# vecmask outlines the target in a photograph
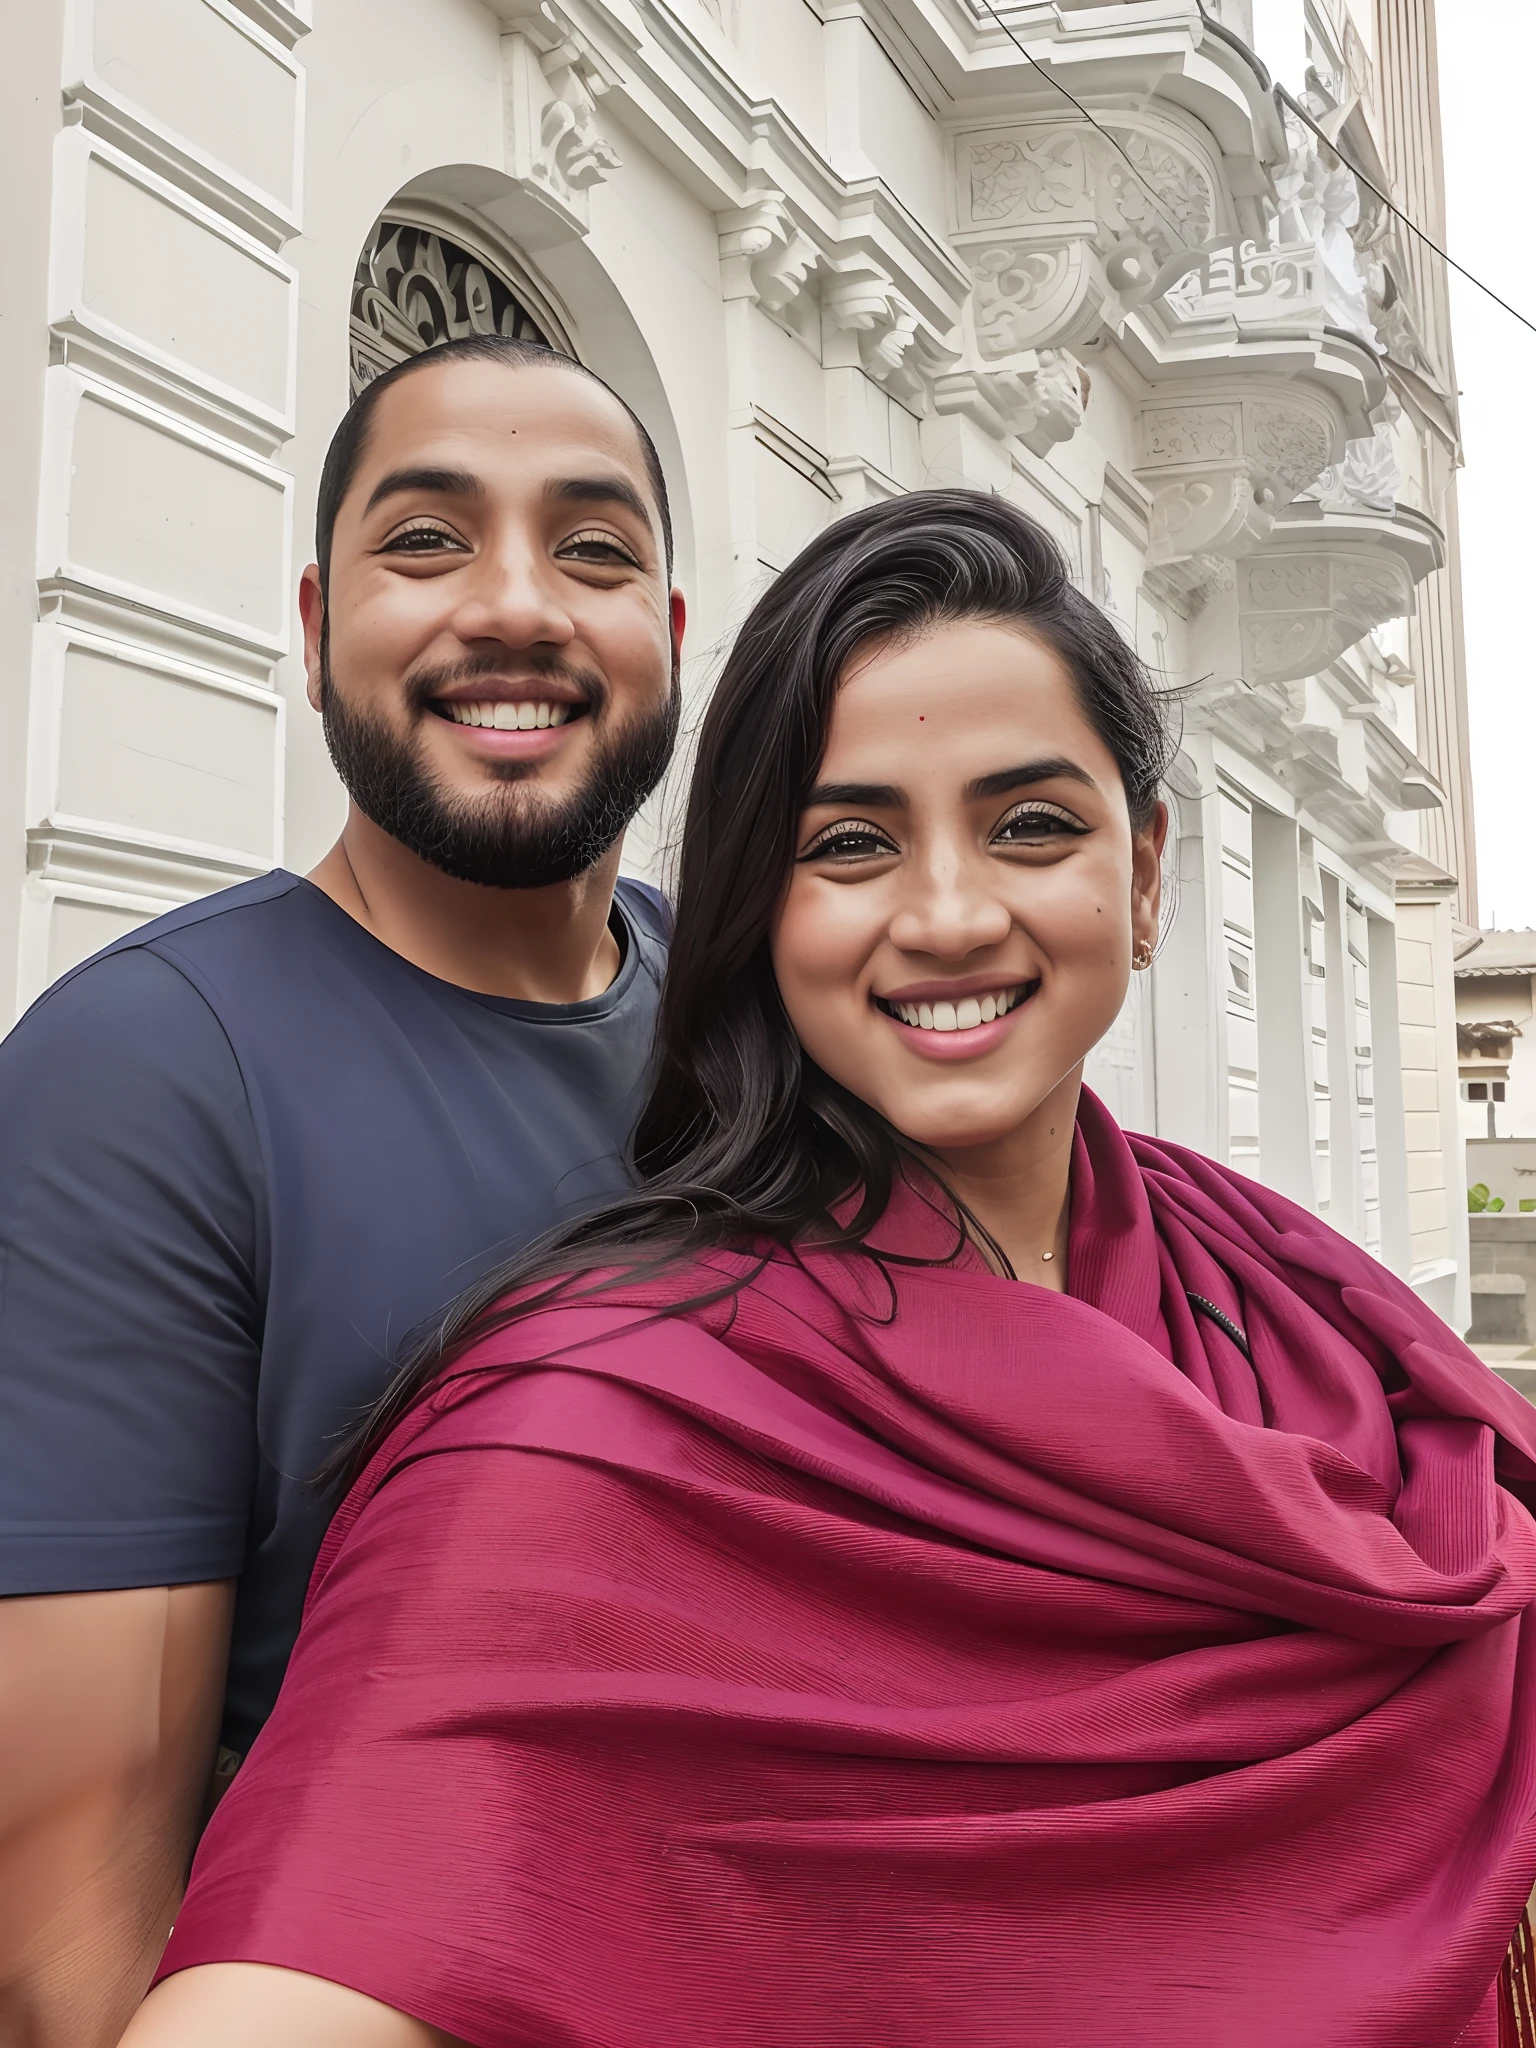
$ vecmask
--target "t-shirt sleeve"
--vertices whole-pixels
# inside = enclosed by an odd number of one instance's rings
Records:
[[[238,1063],[210,1006],[174,965],[140,947],[96,960],[39,1001],[0,1047],[0,1595],[111,1589],[233,1577],[241,1567],[255,1463],[255,1396],[260,1347],[259,1149]]]
[[[618,886],[626,909],[648,935],[664,944],[670,943],[675,922],[673,908],[664,894],[653,886],[631,877],[623,877]]]

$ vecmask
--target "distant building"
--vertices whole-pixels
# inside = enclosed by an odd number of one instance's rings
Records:
[[[1513,1211],[1522,1198],[1536,1206],[1536,931],[1482,931],[1456,961],[1456,1008],[1462,1131],[1467,1143],[1468,1184],[1485,1185]]]
[[[310,866],[338,826],[341,798],[303,692],[292,600],[324,448],[350,393],[399,357],[443,336],[489,330],[536,336],[608,376],[647,420],[672,482],[697,694],[756,589],[838,512],[930,483],[1004,492],[1057,536],[1076,578],[1158,670],[1184,734],[1172,785],[1178,917],[1089,1073],[1121,1118],[1223,1157],[1325,1215],[1464,1323],[1467,1243],[1452,969],[1455,920],[1476,921],[1453,481],[1460,456],[1445,273],[1371,188],[1443,237],[1433,0],[664,0],[30,0],[7,20],[8,109],[0,150],[13,200],[0,340],[0,1010],[156,911],[273,865]]]

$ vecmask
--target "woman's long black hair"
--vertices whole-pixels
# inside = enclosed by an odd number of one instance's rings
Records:
[[[955,488],[918,492],[854,512],[822,531],[778,577],[744,622],[702,723],[682,842],[676,923],[660,1010],[653,1086],[634,1135],[635,1189],[547,1235],[467,1290],[414,1346],[387,1394],[334,1461],[329,1476],[356,1471],[387,1431],[462,1351],[599,1269],[630,1279],[719,1248],[819,1241],[859,1249],[884,1209],[908,1146],[871,1107],[832,1080],[802,1051],[779,997],[769,955],[771,929],[795,852],[800,814],[824,755],[839,680],[853,652],[866,642],[918,634],[943,621],[994,620],[1016,625],[1053,650],[1071,674],[1087,717],[1116,759],[1134,829],[1151,821],[1169,752],[1168,733],[1144,667],[1110,620],[1073,587],[1058,548],[1040,527],[1002,498]],[[675,1304],[673,1312],[730,1291],[730,1281]],[[830,1211],[857,1195],[856,1211],[836,1224]],[[957,1249],[966,1227],[957,1209]]]

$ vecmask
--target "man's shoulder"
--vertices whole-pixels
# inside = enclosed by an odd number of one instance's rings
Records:
[[[107,1035],[119,1050],[135,1040],[151,1044],[186,1021],[195,1023],[208,1017],[209,1006],[195,969],[214,937],[226,938],[233,920],[242,945],[252,943],[258,923],[273,921],[266,914],[277,908],[302,885],[296,877],[279,870],[177,908],[134,929],[65,973],[35,1000],[14,1028],[7,1043],[12,1054],[37,1041]],[[271,943],[282,941],[278,930]]]
[[[615,892],[625,911],[644,937],[664,948],[671,942],[675,914],[670,903],[660,890],[649,884],[631,877],[619,877]]]
[[[242,926],[241,943],[250,943],[252,925],[259,922],[271,923],[271,910],[286,908],[287,900],[302,895],[306,887],[299,877],[279,868],[267,874],[187,903],[132,930],[71,970],[46,993],[51,996],[77,978],[91,973],[103,961],[136,951],[147,951],[195,954],[200,942],[223,937],[232,918]]]

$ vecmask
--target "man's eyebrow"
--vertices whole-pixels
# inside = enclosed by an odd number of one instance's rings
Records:
[[[971,800],[981,800],[1004,796],[1015,790],[1051,779],[1069,779],[1090,788],[1098,788],[1095,779],[1083,767],[1065,757],[1045,757],[976,779],[967,785],[966,795]]]
[[[413,466],[391,471],[382,478],[370,495],[364,510],[365,517],[380,503],[391,496],[409,493],[422,493],[461,498],[482,498],[485,494],[482,481],[471,472],[430,466]]]
[[[619,474],[593,475],[552,479],[545,487],[545,498],[553,503],[580,504],[618,504],[629,510],[644,523],[648,531],[654,532],[652,516],[643,496],[628,479]]]

